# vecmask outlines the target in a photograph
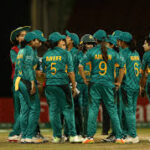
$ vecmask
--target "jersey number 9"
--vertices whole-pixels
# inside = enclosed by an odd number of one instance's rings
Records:
[[[107,70],[107,65],[105,61],[101,61],[99,64],[99,70],[100,68],[99,74],[103,76],[104,75],[106,74]]]

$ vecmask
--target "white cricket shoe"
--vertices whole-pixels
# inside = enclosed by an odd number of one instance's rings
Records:
[[[20,143],[25,143],[25,138],[21,138]]]
[[[8,139],[9,142],[18,142],[20,140],[20,136],[16,135],[12,136],[9,136]]]
[[[83,135],[78,135],[79,140],[82,142],[84,139],[82,136]]]
[[[28,138],[27,138],[25,138],[24,141],[24,143],[30,143],[28,144],[33,143],[32,139]]]
[[[42,138],[33,137],[32,139],[32,143],[37,144],[43,143],[44,142]]]
[[[125,143],[132,143],[135,144],[140,142],[138,141],[140,141],[138,136],[137,136],[134,138],[130,136],[127,136],[126,140],[125,138]]]
[[[24,143],[25,143],[32,144],[30,143],[38,144],[43,143],[43,140],[40,138],[33,137],[31,138],[26,138],[24,139]]]
[[[81,143],[83,141],[77,136],[70,136],[69,138],[69,142],[72,143]]]
[[[66,142],[70,139],[64,135],[62,137],[62,143]]]
[[[58,144],[56,143],[61,143],[61,138],[57,137],[53,137],[52,143]]]

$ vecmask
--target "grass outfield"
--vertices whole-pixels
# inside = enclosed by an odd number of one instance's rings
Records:
[[[10,131],[11,130],[0,130],[0,150],[150,150],[150,142],[147,141],[147,139],[150,139],[150,129],[137,129],[138,135],[140,139],[140,143],[136,144],[123,144],[105,143],[101,143],[100,141],[101,139],[107,137],[105,136],[100,135],[101,131],[102,130],[98,130],[96,136],[95,134],[95,139],[96,143],[94,144],[69,144],[71,143],[55,144],[51,143],[51,142],[43,144],[28,144],[12,143],[8,143],[7,141],[7,137]],[[52,138],[52,132],[51,130],[43,129],[42,132],[43,135],[51,140]]]

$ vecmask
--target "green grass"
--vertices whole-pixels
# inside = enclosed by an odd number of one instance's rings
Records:
[[[150,129],[137,129],[138,135],[140,139],[140,143],[136,144],[123,144],[105,143],[101,143],[100,141],[101,139],[107,137],[105,136],[100,135],[101,131],[100,129],[96,132],[95,139],[96,143],[94,144],[72,144],[68,143],[58,144],[52,144],[51,142],[43,144],[28,144],[12,143],[8,143],[7,141],[7,137],[10,131],[11,130],[0,130],[0,150],[150,150],[150,143],[146,140],[150,138]],[[52,137],[52,131],[50,130],[42,130],[42,134],[46,137],[48,137],[51,141]]]

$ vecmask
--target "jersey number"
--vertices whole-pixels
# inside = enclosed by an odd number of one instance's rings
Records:
[[[138,77],[140,72],[138,67],[139,66],[138,63],[134,63],[134,68],[136,77],[137,75]],[[126,65],[124,66],[125,68],[125,75],[127,72]]]
[[[99,64],[99,70],[100,68],[99,74],[103,76],[104,75],[106,74],[107,70],[107,65],[105,61],[101,61]]]
[[[138,65],[139,67],[138,63],[134,63],[134,68],[136,77],[137,76],[139,76],[139,70]]]
[[[57,74],[56,73],[56,68],[54,66],[57,64],[55,63],[51,63],[51,69],[50,67],[51,71],[54,71],[50,73],[53,75]]]

